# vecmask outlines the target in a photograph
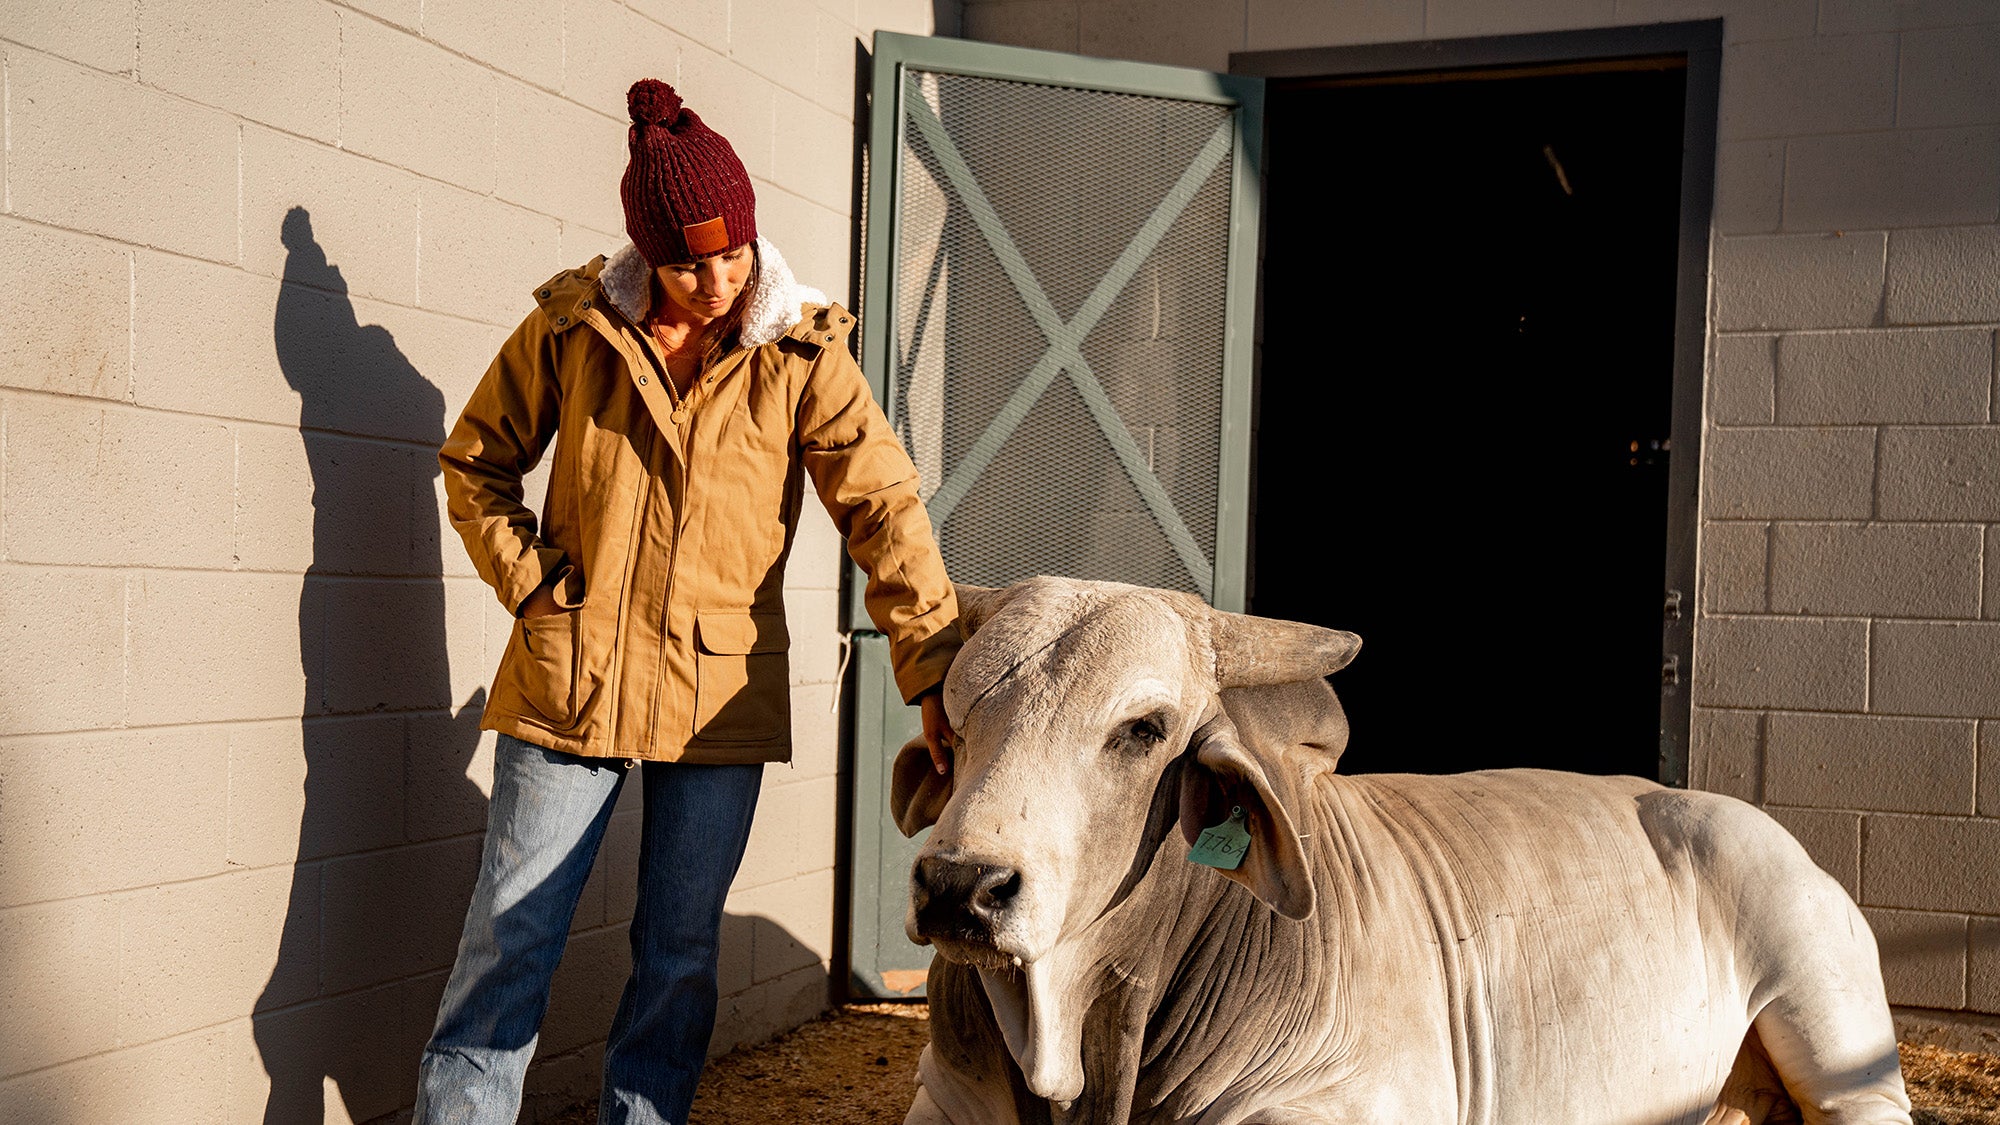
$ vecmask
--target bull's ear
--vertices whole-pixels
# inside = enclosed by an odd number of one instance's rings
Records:
[[[891,788],[891,813],[900,831],[908,838],[935,823],[951,795],[953,786],[951,776],[941,776],[936,773],[925,738],[918,736],[905,744],[899,752],[892,769]]]
[[[1297,682],[1327,676],[1348,664],[1361,646],[1361,639],[1353,633],[1297,622],[1211,610],[1211,639],[1216,656],[1219,686],[1223,688],[1249,687]]]
[[[1303,920],[1315,910],[1316,896],[1309,865],[1278,786],[1242,743],[1227,716],[1218,716],[1198,731],[1180,781],[1180,821],[1182,832],[1191,847],[1204,829],[1221,823],[1238,807],[1244,809],[1250,844],[1242,864],[1235,870],[1218,870],[1219,874],[1241,884],[1283,916]]]
[[[1005,605],[1014,595],[1016,587],[993,588],[954,583],[954,587],[959,609],[958,624],[963,638],[969,639],[973,633]]]

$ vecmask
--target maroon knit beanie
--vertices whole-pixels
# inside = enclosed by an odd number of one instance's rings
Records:
[[[643,78],[628,91],[630,160],[621,185],[627,232],[648,263],[654,267],[709,257],[745,244],[756,238],[754,192],[748,173],[727,140],[706,126],[667,83]]]

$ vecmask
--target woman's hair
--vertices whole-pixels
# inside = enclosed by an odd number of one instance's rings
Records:
[[[712,323],[704,330],[700,358],[699,370],[705,370],[729,351],[740,334],[746,311],[760,280],[761,260],[754,242],[749,243],[752,260],[751,269],[729,311]]]

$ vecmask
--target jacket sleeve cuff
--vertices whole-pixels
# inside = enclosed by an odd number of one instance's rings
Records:
[[[541,545],[522,558],[507,574],[496,590],[501,602],[513,616],[519,616],[521,606],[534,591],[555,575],[558,579],[553,591],[560,606],[567,609],[581,606],[581,577],[562,550]]]
[[[913,704],[926,692],[941,685],[962,643],[959,627],[955,621],[929,636],[892,652],[898,688],[906,704]]]

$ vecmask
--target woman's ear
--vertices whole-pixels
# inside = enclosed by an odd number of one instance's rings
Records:
[[[1227,715],[1219,715],[1197,731],[1191,742],[1191,754],[1181,774],[1180,819],[1182,834],[1192,848],[1203,831],[1223,823],[1240,807],[1250,843],[1240,866],[1233,870],[1216,869],[1219,874],[1241,884],[1280,914],[1299,921],[1310,916],[1316,907],[1316,894],[1308,862],[1283,801],[1261,763],[1243,744]]]

